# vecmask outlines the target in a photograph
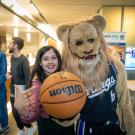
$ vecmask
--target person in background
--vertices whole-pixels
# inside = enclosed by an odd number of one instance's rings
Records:
[[[43,47],[38,51],[34,67],[32,73],[31,79],[30,80],[30,84],[31,88],[22,93],[18,88],[17,90],[18,92],[17,93],[18,95],[15,100],[15,104],[14,105],[15,107],[18,111],[21,117],[23,122],[30,123],[34,121],[37,121],[38,129],[38,135],[74,135],[74,123],[70,125],[64,127],[58,124],[54,121],[53,121],[51,116],[50,116],[42,109],[42,105],[40,103],[39,98],[40,88],[43,82],[47,77],[53,73],[61,71],[62,67],[62,63],[60,54],[59,53],[54,47],[50,46],[46,46],[44,47]],[[18,98],[18,96],[21,97],[22,98]]]
[[[18,128],[19,128],[18,134],[16,135],[33,135],[33,134],[35,131],[36,130],[35,127],[32,126],[32,124],[27,124],[23,123],[20,119],[20,117],[18,113],[14,107],[15,95],[15,86],[13,85],[21,85],[26,88],[23,89],[27,89],[28,88],[28,84],[30,76],[30,68],[29,63],[27,57],[22,54],[20,52],[24,46],[24,40],[22,38],[18,37],[13,37],[11,42],[9,46],[9,53],[13,53],[13,55],[11,57],[11,82],[10,86],[11,92],[10,100],[12,109],[12,112]]]
[[[114,56],[118,59],[124,64],[125,64],[125,62],[123,58],[122,57],[122,53],[118,51],[115,50],[112,52],[113,56]]]
[[[5,82],[6,80],[7,66],[6,56],[4,52],[1,51],[1,48],[0,50],[0,126],[1,124],[0,131],[0,135],[5,135],[9,132],[8,119],[7,104],[7,98],[6,89]]]

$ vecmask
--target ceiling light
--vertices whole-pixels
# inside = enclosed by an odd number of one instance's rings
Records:
[[[18,28],[14,28],[14,35],[13,33],[14,37],[18,37]]]
[[[38,14],[39,14],[39,11],[38,10],[33,3],[30,3],[31,6],[33,11],[34,12]]]
[[[33,2],[34,1],[30,0],[30,4],[33,5],[34,11],[36,10],[36,11],[43,20],[48,24],[47,20],[46,20],[38,8]]]
[[[27,39],[27,41],[31,41],[31,34],[30,33],[26,33]]]
[[[27,15],[25,16],[27,16],[31,19],[33,19],[31,15],[29,14],[27,10],[24,10],[26,9],[21,6],[23,5],[18,4],[20,3],[16,1],[18,0],[1,0],[2,3],[12,10],[17,14],[21,16]]]
[[[56,40],[58,40],[57,35],[56,37],[56,32],[52,29],[51,25],[47,24],[38,24],[38,26],[37,27],[51,37]]]
[[[9,7],[11,7],[15,1],[16,0],[1,0],[2,3]]]
[[[30,24],[26,24],[28,25],[25,27],[27,27],[27,31],[30,31],[32,29]]]

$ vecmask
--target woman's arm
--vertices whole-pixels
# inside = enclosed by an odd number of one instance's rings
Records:
[[[29,89],[25,91],[21,92],[19,91],[21,90],[17,90],[16,92],[16,96],[14,105],[15,107],[19,113],[21,117],[21,120],[25,123],[30,123],[36,121],[40,116],[41,111],[41,107],[39,99],[40,87],[41,86],[39,82],[36,80],[35,79],[32,83],[32,87]]]

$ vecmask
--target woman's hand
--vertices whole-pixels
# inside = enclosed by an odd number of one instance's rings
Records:
[[[19,113],[20,114],[24,116],[28,116],[26,115],[29,113],[29,109],[30,103],[31,105],[30,99],[32,92],[33,89],[37,87],[33,87],[24,91],[21,91],[18,86],[15,85],[16,92],[15,103],[14,101],[14,106]]]

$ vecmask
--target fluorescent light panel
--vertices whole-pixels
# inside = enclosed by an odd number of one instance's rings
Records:
[[[35,7],[33,3],[29,4],[31,5],[33,12],[37,13],[38,15],[39,13],[39,12],[37,8]]]
[[[26,33],[27,39],[27,41],[31,41],[31,34],[30,33]]]
[[[18,37],[18,28],[14,28],[14,37]]]

